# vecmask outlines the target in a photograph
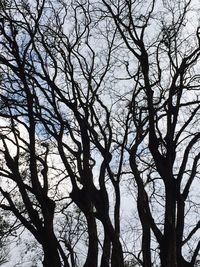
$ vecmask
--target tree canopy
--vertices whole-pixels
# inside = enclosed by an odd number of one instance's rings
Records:
[[[198,267],[200,246],[199,235],[199,200],[200,118],[199,81],[200,32],[197,15],[198,9],[194,0],[104,0],[100,1],[84,0],[9,0],[0,2],[0,200],[0,209],[10,214],[15,223],[10,226],[10,234],[14,226],[23,227],[30,232],[42,250],[44,267],[126,267],[131,266],[154,267]]]

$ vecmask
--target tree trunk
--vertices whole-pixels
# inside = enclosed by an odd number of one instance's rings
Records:
[[[44,255],[43,266],[46,267],[61,267],[61,262],[57,247],[56,241],[54,235],[55,234],[49,234],[49,236],[46,236],[46,237],[42,245],[43,247]]]
[[[151,240],[151,236],[150,229],[148,225],[142,225],[143,230],[142,245],[143,261],[143,267],[150,267],[152,266],[151,259],[151,248],[150,244]]]
[[[176,230],[176,224],[175,220],[176,216],[176,186],[174,182],[175,181],[169,179],[169,180],[166,184],[166,200],[165,217],[164,232],[163,243],[161,246],[161,266],[164,267],[178,267],[177,260],[177,251]]]
[[[112,250],[111,263],[111,267],[124,267],[124,263],[123,256],[122,248],[121,244],[119,240],[114,240],[116,241],[112,242],[113,245]]]
[[[101,259],[101,263],[100,267],[107,267],[111,266],[109,264],[110,255],[111,245],[110,239],[105,230],[104,228],[104,236],[105,234],[104,238],[103,249],[102,247],[103,251],[102,257]]]
[[[97,233],[96,222],[95,218],[93,214],[89,212],[86,216],[88,228],[89,244],[87,257],[86,261],[84,265],[84,267],[97,267],[98,261],[98,238]]]
[[[104,214],[106,215],[101,217],[101,221],[104,227],[105,232],[111,242],[112,246],[111,261],[111,267],[124,267],[123,252],[122,247],[120,242],[118,233],[116,233],[115,229],[114,229],[109,217],[108,214]],[[103,265],[101,266],[103,267]],[[106,264],[105,266],[107,266]]]

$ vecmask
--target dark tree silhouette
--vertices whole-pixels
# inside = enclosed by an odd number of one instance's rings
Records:
[[[43,263],[45,267],[75,266],[94,267],[154,266],[171,267],[193,267],[198,265],[200,244],[198,240],[199,221],[198,188],[200,154],[199,149],[199,85],[198,64],[200,52],[199,25],[189,24],[190,15],[195,17],[194,5],[193,1],[124,1],[88,1],[35,0],[31,1],[15,0],[0,2],[0,112],[1,162],[0,167],[1,185],[0,189],[1,197],[0,208],[11,212],[25,228],[29,230],[42,247],[44,255]],[[139,231],[129,234],[129,239],[136,243],[139,253],[133,252],[125,241],[121,205],[137,206]],[[127,196],[125,205],[122,192],[128,185],[134,188]],[[131,193],[137,198],[134,203]],[[131,236],[137,236],[135,241]]]
[[[189,12],[192,7],[193,1],[160,1],[158,5],[157,1],[121,1],[116,5],[111,1],[103,1],[126,47],[128,53],[135,58],[136,67],[130,67],[126,64],[128,79],[133,81],[133,88],[132,99],[129,106],[134,126],[136,130],[133,145],[129,147],[130,164],[138,189],[137,206],[142,228],[142,244],[143,266],[148,267],[152,266],[152,233],[157,241],[160,256],[161,266],[165,267],[180,266],[196,266],[200,247],[199,241],[193,243],[189,258],[183,258],[185,244],[189,241],[199,228],[199,218],[193,218],[190,212],[191,205],[197,208],[194,189],[198,184],[199,160],[200,156],[198,148],[199,144],[199,130],[198,123],[200,106],[198,92],[199,88],[198,79],[198,67],[200,51],[200,45],[199,26],[195,30],[193,25],[186,25],[189,18]],[[189,231],[187,223],[187,216],[191,216],[193,223]],[[192,28],[193,34],[187,34]],[[156,15],[159,22],[154,20]],[[163,11],[159,13],[158,7]],[[159,217],[155,215],[158,211]]]
[[[101,221],[104,232],[103,250],[101,262],[101,266],[108,266],[111,256],[112,266],[123,266],[123,257],[121,244],[119,240],[119,208],[120,204],[119,179],[122,162],[117,165],[115,173],[111,170],[113,129],[110,112],[112,108],[103,103],[104,96],[102,92],[103,83],[108,79],[107,72],[112,68],[111,55],[115,34],[96,35],[96,31],[101,31],[99,26],[95,28],[97,22],[92,20],[89,3],[62,3],[58,1],[55,7],[51,1],[36,1],[32,3],[21,1],[11,1],[1,3],[1,44],[2,52],[0,56],[2,77],[1,108],[1,117],[5,119],[5,125],[1,129],[1,135],[3,164],[1,170],[1,176],[5,181],[0,190],[4,200],[1,205],[3,209],[10,210],[33,235],[42,246],[44,253],[43,266],[69,266],[67,254],[55,234],[54,227],[55,205],[56,201],[62,201],[64,197],[59,197],[58,190],[65,191],[66,203],[70,197],[85,216],[87,224],[88,240],[88,250],[84,266],[97,266],[98,256],[98,237],[96,219]],[[113,203],[114,207],[114,222],[110,219],[109,208],[109,200],[106,185],[106,180],[108,176],[116,196]],[[55,173],[57,166],[49,161],[54,153],[60,168],[59,177]],[[103,45],[95,50],[95,44],[103,37]],[[61,189],[64,178],[68,185]],[[118,157],[123,158],[123,149]],[[99,159],[96,164],[95,154]],[[99,54],[103,54],[102,60]]]

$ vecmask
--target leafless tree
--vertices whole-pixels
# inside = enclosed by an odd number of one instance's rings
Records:
[[[56,236],[54,228],[55,203],[65,199],[68,204],[70,198],[78,207],[85,216],[87,224],[88,240],[88,250],[84,266],[97,266],[99,241],[97,230],[97,219],[101,222],[104,230],[104,240],[102,246],[101,266],[109,266],[110,258],[112,266],[123,266],[123,253],[119,238],[120,234],[120,192],[119,185],[123,158],[124,148],[120,149],[119,164],[112,170],[113,134],[111,114],[112,103],[104,103],[106,96],[102,93],[103,89],[109,86],[108,71],[112,72],[113,60],[111,54],[114,47],[115,32],[109,32],[109,28],[101,33],[101,26],[105,26],[107,21],[93,19],[91,13],[91,6],[89,2],[78,2],[72,3],[45,1],[35,1],[31,2],[17,1],[1,2],[1,47],[2,51],[0,56],[2,77],[1,92],[1,116],[4,120],[4,125],[1,129],[1,152],[2,158],[1,177],[5,179],[0,190],[3,198],[1,205],[1,209],[10,210],[33,235],[42,246],[44,253],[44,266],[69,266],[68,258],[61,243]],[[109,211],[109,198],[106,182],[107,178],[116,195],[113,199],[114,215],[112,220]],[[96,46],[101,40],[103,45]],[[65,184],[65,188],[60,189]]]
[[[199,227],[197,191],[199,165],[199,102],[198,93],[199,87],[198,64],[200,49],[199,25],[188,25],[189,16],[194,14],[192,1],[124,1],[88,1],[35,0],[31,1],[16,0],[0,2],[0,93],[1,143],[0,147],[1,159],[0,171],[1,179],[1,208],[12,212],[17,219],[30,231],[43,248],[44,256],[44,267],[77,266],[76,247],[80,249],[81,240],[86,240],[87,246],[81,245],[87,252],[80,257],[84,267],[121,267],[132,264],[147,267],[159,264],[163,267],[193,267],[198,264],[200,244],[197,239]],[[126,251],[121,238],[121,193],[127,183],[131,183],[137,191],[136,205],[141,227],[141,245],[137,256],[132,251],[133,260],[125,260]],[[80,215],[73,218],[72,205],[76,205]],[[79,232],[83,215],[86,231]],[[58,223],[62,219],[62,232]]]
[[[199,26],[188,22],[191,16],[196,17],[193,9],[195,3],[191,1],[153,1],[119,1],[116,5],[115,1],[103,1],[108,13],[118,30],[120,37],[123,41],[127,51],[134,59],[125,64],[127,72],[127,77],[133,84],[132,97],[129,106],[132,120],[135,130],[135,139],[128,149],[130,157],[130,164],[133,174],[133,178],[137,185],[138,196],[137,201],[137,207],[142,227],[142,244],[143,266],[148,267],[152,266],[152,234],[155,238],[160,256],[161,266],[197,266],[200,246],[198,239],[193,243],[191,239],[199,229],[199,216],[193,216],[191,212],[199,209],[195,188],[199,182],[199,127],[198,123],[200,103],[198,94],[199,90],[199,79],[198,69],[200,50]],[[189,246],[190,240],[192,244],[189,258],[184,258],[187,242]],[[188,227],[188,215],[192,221]]]

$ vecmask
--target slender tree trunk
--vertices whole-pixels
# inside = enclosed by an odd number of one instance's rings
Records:
[[[98,238],[97,233],[96,220],[92,212],[87,214],[86,215],[86,216],[88,228],[89,244],[87,257],[86,261],[84,265],[84,267],[97,267],[98,261]]]
[[[165,215],[164,234],[163,243],[161,246],[161,266],[164,267],[178,267],[177,260],[177,252],[176,231],[176,224],[175,220],[176,216],[176,186],[174,182],[170,182],[168,181],[166,185],[166,202]]]
[[[119,240],[114,240],[112,243],[113,247],[112,248],[111,265],[111,267],[124,267],[123,253],[121,244]]]
[[[143,267],[150,267],[152,266],[151,259],[151,246],[150,248],[151,236],[150,229],[148,225],[147,226],[143,225],[142,228],[143,226],[143,231],[142,244],[143,260]]]
[[[107,267],[111,266],[109,264],[110,257],[111,243],[110,239],[105,230],[104,228],[104,236],[105,234],[104,238],[103,249],[102,247],[103,251],[102,257],[101,259],[101,263],[100,267]]]
[[[138,211],[140,219],[142,226],[142,247],[143,263],[143,267],[150,267],[152,266],[151,261],[151,232],[149,222],[149,220],[146,209],[148,208],[146,207],[147,197],[144,188],[143,183],[142,183],[140,178],[138,176],[136,180],[138,187],[138,194],[137,203]]]
[[[111,267],[124,267],[123,252],[121,244],[119,238],[119,234],[117,233],[116,232],[112,224],[108,215],[109,214],[105,214],[105,216],[102,216],[100,220],[101,220],[102,224],[103,224],[106,235],[108,235],[109,239],[110,240],[112,245],[111,260]],[[101,265],[102,267],[104,266],[102,265]],[[107,266],[106,264],[105,266]]]

